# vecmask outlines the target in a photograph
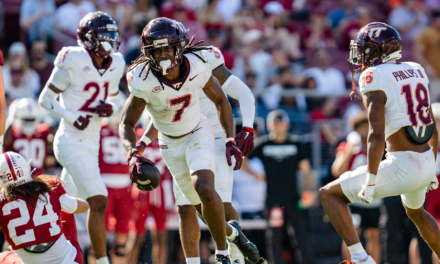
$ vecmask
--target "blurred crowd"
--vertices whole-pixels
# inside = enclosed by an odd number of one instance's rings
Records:
[[[354,167],[352,158],[362,152],[363,129],[365,122],[362,118],[365,108],[360,100],[350,101],[348,96],[352,88],[352,78],[356,84],[358,76],[352,76],[347,60],[349,56],[349,43],[363,25],[375,21],[388,23],[399,31],[403,40],[402,60],[419,62],[424,67],[430,79],[431,102],[440,101],[440,1],[435,0],[194,0],[4,0],[0,2],[0,47],[8,58],[3,72],[7,105],[18,98],[29,98],[36,100],[51,74],[54,58],[62,46],[76,46],[76,33],[78,22],[86,13],[98,10],[106,12],[116,20],[123,40],[119,50],[124,56],[128,67],[140,54],[140,35],[145,25],[153,18],[160,16],[168,17],[182,22],[189,31],[189,36],[195,35],[195,42],[203,39],[203,44],[219,47],[225,58],[225,65],[250,87],[256,98],[256,134],[263,135],[286,133],[286,140],[295,135],[300,136],[292,141],[301,143],[302,159],[310,162],[314,186],[310,187],[305,176],[310,173],[303,163],[286,172],[295,190],[289,189],[280,190],[279,199],[269,199],[273,194],[265,185],[280,175],[266,165],[267,151],[255,152],[248,161],[246,170],[236,172],[234,187],[234,199],[243,219],[269,219],[268,223],[272,230],[267,236],[276,235],[276,227],[287,226],[277,220],[293,217],[292,224],[294,230],[299,218],[313,232],[325,232],[309,239],[312,246],[324,237],[338,240],[335,254],[340,255],[341,242],[331,229],[317,231],[313,223],[328,223],[319,207],[314,190],[338,177],[346,170]],[[372,241],[384,241],[384,226],[376,223],[372,231],[364,234],[365,239]],[[39,110],[39,120],[49,125],[53,134],[59,121]],[[49,147],[44,170],[57,172],[58,167]],[[382,253],[389,263],[409,263],[408,253],[403,253],[391,261],[390,253]],[[281,164],[285,161],[286,149],[272,149],[271,157]],[[277,208],[286,208],[283,203],[293,192],[295,198],[289,202],[293,207],[282,216]],[[240,127],[240,112],[237,101],[230,99],[236,122]],[[286,263],[293,263],[296,252],[279,252]],[[366,249],[375,252],[385,252],[389,249],[406,251],[389,246]],[[127,81],[123,77],[119,89],[128,96]],[[380,221],[385,224],[383,209],[378,209]],[[377,209],[387,207],[386,201],[377,205]],[[288,125],[282,127],[274,126],[277,121]],[[328,252],[335,252],[335,247],[328,245]],[[286,241],[293,246],[296,242],[294,238]],[[322,251],[317,256],[333,255]],[[305,217],[290,213],[296,210]],[[14,114],[8,113],[10,123]],[[408,237],[417,237],[408,231]],[[299,237],[303,232],[294,231]],[[277,242],[284,243],[282,236]],[[373,227],[366,225],[364,229]]]

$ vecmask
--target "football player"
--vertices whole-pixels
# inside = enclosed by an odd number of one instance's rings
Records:
[[[100,134],[101,138],[100,142],[99,165],[102,178],[108,190],[107,205],[105,213],[105,220],[106,232],[116,232],[116,240],[113,250],[116,261],[126,263],[125,258],[125,248],[127,240],[132,211],[132,184],[128,176],[128,167],[125,161],[126,152],[119,138],[118,131],[119,121],[121,114],[120,110],[108,118],[104,119]],[[125,99],[121,92],[118,96],[121,100],[120,104],[124,103]],[[115,225],[111,223],[110,219],[116,219]]]
[[[215,154],[215,145],[214,132],[208,120],[201,114],[199,101],[202,90],[216,106],[221,124],[226,134],[226,153],[228,164],[232,165],[231,157],[235,156],[236,163],[234,169],[240,169],[243,155],[236,145],[232,136],[233,130],[232,110],[217,80],[213,77],[210,65],[199,50],[208,48],[191,46],[194,36],[186,46],[184,33],[175,21],[165,18],[157,18],[150,21],[144,29],[141,38],[143,44],[141,56],[130,66],[127,77],[131,94],[125,105],[120,125],[120,136],[128,153],[129,171],[133,182],[137,182],[136,173],[141,173],[141,162],[154,163],[141,156],[136,147],[136,134],[134,128],[146,106],[152,116],[154,125],[159,132],[159,142],[164,160],[181,191],[206,222],[216,244],[216,263],[230,263],[226,246],[226,236],[238,246],[244,255],[254,264],[260,260],[257,248],[245,237],[236,221],[225,222],[224,209],[220,198],[214,188]],[[146,137],[150,136],[149,130]]]
[[[50,134],[50,127],[46,124],[40,124],[38,106],[34,100],[30,98],[15,99],[11,104],[8,120],[12,120],[13,124],[6,129],[4,140],[5,144],[4,145],[5,151],[11,151],[16,152],[23,156],[26,160],[30,161],[30,165],[35,169],[34,176],[44,174],[45,160],[47,153],[48,138]]]
[[[351,263],[374,264],[375,260],[366,253],[356,233],[347,204],[360,201],[370,204],[375,199],[392,196],[400,195],[407,214],[417,227],[421,235],[434,252],[440,257],[440,230],[435,220],[423,207],[426,191],[438,189],[438,182],[435,175],[438,144],[438,133],[430,105],[428,86],[429,80],[422,66],[413,62],[398,62],[402,55],[402,40],[396,29],[384,23],[373,22],[360,29],[355,39],[351,41],[349,62],[353,73],[361,72],[359,84],[363,102],[368,112],[369,130],[367,149],[367,165],[345,173],[338,179],[321,188],[319,193],[321,202],[333,225],[347,245],[351,256]],[[353,80],[352,100],[356,94],[361,99]],[[386,143],[387,152],[386,160],[381,162]]]
[[[4,263],[12,263],[19,258],[21,263],[52,263],[56,264],[67,263],[83,263],[81,250],[70,243],[64,234],[65,226],[61,228],[61,213],[82,213],[89,209],[87,202],[81,199],[71,197],[67,195],[58,177],[45,175],[32,178],[31,173],[31,167],[21,155],[13,152],[4,152],[0,157],[1,192],[0,201],[0,226],[4,233],[7,241],[11,246],[15,253],[1,253],[0,260]],[[73,230],[77,229],[73,220],[72,225]]]
[[[212,74],[219,82],[225,92],[235,99],[239,100],[241,113],[242,113],[243,125],[241,132],[235,138],[241,151],[245,156],[250,154],[253,149],[253,125],[255,114],[255,100],[253,95],[249,88],[238,78],[232,74],[225,64],[223,55],[217,47],[210,46],[208,50],[202,51],[212,70]],[[216,107],[208,98],[204,93],[201,93],[200,100],[201,113],[208,119],[215,132],[216,169],[215,188],[223,202],[226,220],[239,220],[239,216],[231,203],[232,196],[233,174],[232,167],[228,165],[225,154],[226,150],[224,144],[225,137],[218,117]],[[200,238],[200,229],[198,223],[195,209],[184,195],[174,181],[173,189],[176,203],[178,207],[178,213],[181,225],[180,235],[183,248],[188,263],[200,264],[199,242]],[[233,243],[228,241],[228,252],[232,263],[245,263],[243,255]],[[144,149],[148,140],[145,135],[138,143],[138,149]],[[187,41],[187,31],[181,22],[176,22],[184,33]]]
[[[99,11],[87,14],[79,23],[77,36],[79,46],[73,47],[64,47],[59,53],[55,61],[55,67],[50,78],[39,99],[39,104],[56,116],[62,119],[54,140],[54,148],[55,156],[60,164],[64,167],[61,176],[62,180],[66,181],[66,190],[72,195],[82,197],[90,203],[90,209],[87,224],[97,264],[108,264],[108,259],[106,255],[106,241],[104,216],[107,203],[107,189],[100,175],[98,159],[100,133],[102,118],[111,116],[113,112],[118,110],[118,87],[121,77],[124,73],[125,62],[121,53],[117,52],[120,42],[118,27],[116,23],[108,14]],[[59,102],[55,99],[60,96]]]

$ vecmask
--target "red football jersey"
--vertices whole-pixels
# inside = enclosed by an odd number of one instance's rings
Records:
[[[1,211],[0,226],[5,234],[6,239],[14,250],[38,244],[56,241],[62,233],[60,226],[61,205],[59,199],[60,196],[66,193],[60,181],[55,178],[50,178],[45,181],[51,182],[56,188],[49,193],[45,193],[48,203],[40,194],[40,199],[34,200],[35,206],[30,203],[22,196],[18,195],[15,200],[9,201],[0,195],[0,205]]]
[[[127,152],[123,146],[118,133],[118,128],[111,129],[109,126],[102,126],[100,134],[100,142],[99,165],[101,174],[118,174],[128,177],[128,167],[126,162],[126,158]]]
[[[48,136],[50,133],[50,127],[46,124],[39,124],[37,127],[36,132],[30,137],[22,133],[18,126],[12,126],[12,143],[10,149],[6,149],[5,151],[12,151],[18,153],[24,157],[27,161],[31,160],[30,164],[33,170],[35,168],[36,170],[34,175],[40,175],[44,173],[44,164],[45,158],[47,154],[47,144]]]

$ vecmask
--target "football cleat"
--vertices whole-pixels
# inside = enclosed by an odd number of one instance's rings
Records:
[[[256,246],[242,233],[241,228],[237,220],[232,220],[228,222],[228,223],[235,228],[238,232],[238,234],[235,239],[231,242],[235,244],[246,259],[252,263],[258,263],[260,259],[260,257],[259,252]]]
[[[216,255],[216,257],[215,264],[231,264],[230,260],[228,256],[220,255]]]
[[[346,260],[339,263],[342,264],[376,264],[375,260],[370,256],[367,257],[369,258],[365,261],[361,262],[351,262]]]

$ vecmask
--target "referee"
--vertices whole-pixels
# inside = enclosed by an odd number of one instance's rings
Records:
[[[300,140],[298,136],[288,134],[290,126],[289,118],[286,112],[282,110],[274,110],[268,114],[267,121],[267,126],[269,134],[261,137],[257,140],[256,145],[251,155],[248,156],[249,159],[258,158],[262,161],[265,169],[265,175],[257,175],[248,169],[247,164],[248,159],[243,164],[242,169],[260,179],[265,177],[267,184],[266,208],[268,215],[268,228],[266,234],[267,249],[269,262],[280,264],[285,262],[282,257],[283,255],[285,236],[288,236],[292,247],[289,248],[296,260],[295,263],[313,263],[313,256],[309,241],[308,230],[308,225],[304,217],[304,212],[299,211],[298,206],[301,195],[298,191],[297,177],[296,176],[299,169],[304,176],[307,189],[312,195],[310,206],[314,201],[316,196],[314,178],[313,180],[312,171],[305,146]]]

